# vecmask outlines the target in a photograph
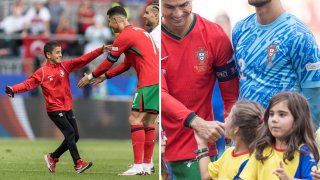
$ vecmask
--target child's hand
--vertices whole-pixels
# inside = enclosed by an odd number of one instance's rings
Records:
[[[89,85],[89,83],[91,79],[90,79],[88,74],[86,73],[84,73],[84,77],[81,77],[83,78],[79,80],[78,85],[77,83],[78,88],[82,88],[86,86],[88,83]]]
[[[14,96],[13,88],[10,86],[6,86],[5,91],[6,92],[8,96],[13,98]]]
[[[290,179],[287,175],[283,167],[283,163],[284,162],[280,161],[280,167],[276,169],[273,173],[274,174],[279,177],[280,180],[290,180]]]
[[[320,171],[318,170],[314,171],[311,172],[312,180],[320,180]]]
[[[208,145],[208,141],[203,138],[195,131],[194,130],[194,135],[197,143],[199,148],[200,146],[202,148],[203,147],[207,147]]]
[[[161,130],[161,154],[164,154],[167,141],[167,137],[164,130]]]

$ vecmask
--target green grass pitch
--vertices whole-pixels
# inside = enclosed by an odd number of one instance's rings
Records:
[[[80,139],[77,144],[80,155],[84,160],[93,162],[93,167],[78,175],[73,168],[73,163],[69,152],[68,151],[61,156],[56,169],[56,173],[50,173],[48,170],[44,160],[44,155],[52,151],[60,145],[61,140],[39,139],[35,140],[7,139],[0,139],[0,179],[9,180],[60,180],[95,180],[138,179],[148,179],[152,180],[159,179],[159,170],[158,161],[159,153],[158,142],[155,146],[153,158],[156,170],[156,173],[149,176],[136,176],[120,177],[117,174],[128,169],[128,166],[133,163],[133,154],[130,140],[96,140]]]

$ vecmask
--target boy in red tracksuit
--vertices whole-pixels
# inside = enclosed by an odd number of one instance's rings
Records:
[[[85,162],[80,157],[76,144],[79,138],[79,134],[75,117],[72,111],[72,96],[70,86],[69,74],[74,71],[84,66],[99,56],[108,49],[104,46],[80,57],[70,60],[61,62],[62,54],[61,46],[58,42],[52,41],[45,44],[44,49],[44,54],[48,62],[44,66],[40,68],[30,77],[25,81],[19,84],[12,86],[6,86],[5,92],[7,93],[9,97],[14,97],[14,93],[20,93],[28,91],[40,85],[45,99],[47,112],[50,118],[60,130],[63,134],[65,138],[61,145],[53,152],[44,156],[48,168],[50,172],[54,173],[56,165],[61,155],[68,150],[69,150],[75,165],[74,168],[77,173],[81,173],[92,166],[92,162]]]

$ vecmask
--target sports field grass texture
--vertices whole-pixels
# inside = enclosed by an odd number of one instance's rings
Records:
[[[93,166],[84,172],[85,173],[78,174],[74,171],[73,164],[70,154],[68,151],[61,156],[56,169],[56,173],[50,173],[48,170],[44,160],[44,155],[54,150],[60,144],[61,140],[37,139],[37,140],[5,139],[0,139],[0,180],[57,180],[99,180],[136,179],[148,179],[152,180],[159,179],[158,157],[159,155],[158,149],[158,144],[155,145],[154,156],[154,162],[156,170],[156,173],[149,176],[131,176],[123,177],[116,175],[119,173],[127,170],[129,165],[133,162],[133,156],[131,144],[131,141],[127,140],[122,141],[116,140],[84,140],[82,139],[77,143],[80,155],[84,160],[93,162]]]

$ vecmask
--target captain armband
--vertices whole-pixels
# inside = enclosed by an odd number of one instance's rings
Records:
[[[216,66],[212,68],[216,71],[216,76],[219,82],[223,82],[231,80],[237,77],[238,77],[238,75],[235,63],[232,57],[227,63],[227,64],[220,66]]]
[[[117,62],[119,58],[118,56],[114,56],[109,52],[107,56],[108,61],[112,62],[113,63]]]

